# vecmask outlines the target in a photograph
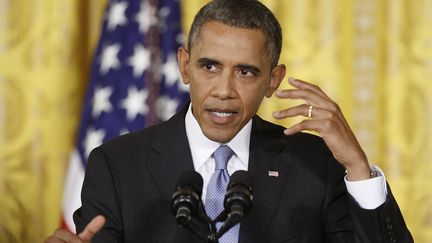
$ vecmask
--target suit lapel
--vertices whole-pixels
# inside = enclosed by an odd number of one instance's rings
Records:
[[[192,158],[186,132],[184,118],[188,107],[187,104],[184,108],[165,123],[161,125],[160,131],[160,136],[156,137],[152,145],[155,153],[151,153],[152,158],[150,160],[149,166],[155,181],[159,188],[163,197],[169,199],[174,192],[177,181],[182,174],[187,171],[194,170]]]
[[[176,185],[180,176],[187,171],[194,170],[192,158],[185,128],[185,123],[184,121],[188,106],[187,104],[185,107],[159,128],[160,132],[152,144],[153,153],[151,153],[148,166],[158,187],[163,198],[170,201]],[[175,226],[176,230],[174,238],[176,242],[200,242],[197,238],[185,229]]]
[[[289,163],[286,157],[282,158],[280,155],[284,148],[283,144],[280,141],[280,137],[284,136],[281,129],[275,129],[274,125],[270,126],[269,124],[258,117],[254,117],[251,137],[249,161],[249,171],[253,177],[254,197],[254,204],[250,213],[241,224],[240,235],[240,242],[244,243],[249,242],[266,242],[265,237],[280,201],[281,196],[289,171]]]

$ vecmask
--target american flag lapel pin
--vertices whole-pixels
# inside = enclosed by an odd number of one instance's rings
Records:
[[[279,172],[278,171],[274,171],[270,170],[269,172],[268,170],[268,176],[273,177],[278,177],[279,176]]]

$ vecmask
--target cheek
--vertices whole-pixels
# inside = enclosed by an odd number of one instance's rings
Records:
[[[244,85],[239,91],[242,100],[243,106],[244,109],[247,114],[245,115],[253,115],[258,109],[266,92],[265,85],[261,85],[257,86],[249,86],[251,87],[247,88],[246,89]]]
[[[263,97],[263,95],[257,95],[252,98],[251,99],[249,102],[249,106],[248,106],[251,113],[256,113],[256,112],[261,104]]]
[[[201,103],[204,98],[205,100],[206,95],[209,91],[210,87],[210,84],[207,82],[203,82],[201,77],[195,75],[191,75],[190,84],[189,82],[190,96],[192,101],[199,103]]]

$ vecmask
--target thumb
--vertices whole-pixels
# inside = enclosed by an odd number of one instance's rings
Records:
[[[91,240],[95,235],[95,234],[99,232],[105,223],[105,217],[101,215],[99,215],[94,218],[93,219],[78,236],[83,240],[86,241],[91,241]]]

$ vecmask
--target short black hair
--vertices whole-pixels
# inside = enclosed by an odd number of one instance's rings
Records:
[[[194,19],[189,33],[187,47],[189,51],[190,51],[197,36],[199,36],[202,26],[207,23],[213,21],[219,22],[232,27],[259,30],[263,32],[266,39],[266,46],[271,62],[271,66],[272,68],[276,66],[279,60],[282,46],[282,33],[280,25],[273,13],[263,4],[256,0],[214,0],[202,7],[195,17]]]

